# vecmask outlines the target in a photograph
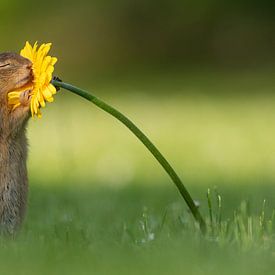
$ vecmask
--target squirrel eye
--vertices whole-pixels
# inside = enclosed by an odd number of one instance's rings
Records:
[[[0,64],[0,68],[2,68],[6,67],[10,65],[10,63],[3,63],[5,64]]]

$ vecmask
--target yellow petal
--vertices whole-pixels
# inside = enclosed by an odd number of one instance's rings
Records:
[[[22,103],[18,103],[14,105],[12,109],[13,110],[20,106],[21,104]]]
[[[21,92],[15,91],[13,92],[9,92],[8,97],[10,98],[15,97],[19,97]]]
[[[53,102],[54,100],[54,98],[52,97],[46,98],[46,101],[49,102]]]
[[[56,89],[54,85],[50,83],[48,86],[48,88],[51,92],[52,94],[56,94]]]
[[[51,96],[52,98],[52,94],[49,88],[48,87],[44,87],[46,88],[43,90],[43,95],[45,98],[46,99],[50,98]]]

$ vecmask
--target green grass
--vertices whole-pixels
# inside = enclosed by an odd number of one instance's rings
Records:
[[[250,206],[240,200],[239,190],[229,187],[224,190],[221,213],[217,208],[215,190],[212,194],[212,207],[213,221],[212,226],[208,214],[206,194],[199,198],[202,189],[192,189],[193,193],[198,197],[208,222],[208,232],[206,236],[201,236],[199,231],[185,205],[174,188],[133,187],[115,188],[77,188],[73,185],[69,184],[67,188],[49,187],[32,187],[30,191],[30,204],[26,221],[20,234],[13,240],[1,240],[0,267],[1,274],[76,274],[223,274],[232,274],[232,272],[241,272],[241,274],[273,274],[274,266],[274,221],[272,217],[272,210],[275,205],[273,201],[267,200],[265,208],[263,213],[261,197],[269,197],[275,188],[263,187],[257,200],[253,194],[257,194],[257,188],[253,188],[247,198]]]

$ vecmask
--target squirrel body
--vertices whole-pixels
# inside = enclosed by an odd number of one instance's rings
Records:
[[[30,99],[30,91],[28,90],[21,93],[20,100],[20,106],[13,110],[9,106],[7,96],[9,92],[27,85],[32,79],[32,62],[16,53],[2,53],[0,56],[0,232],[10,233],[13,234],[19,227],[23,220],[26,208],[27,200],[28,188],[27,165],[26,167],[28,149],[27,144],[26,131],[27,123],[30,117],[29,103]]]

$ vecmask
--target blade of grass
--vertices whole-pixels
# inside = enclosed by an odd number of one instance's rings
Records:
[[[207,196],[208,206],[209,212],[210,224],[212,232],[213,234],[214,228],[213,219],[212,206],[211,195],[211,191],[209,187],[207,191]]]

